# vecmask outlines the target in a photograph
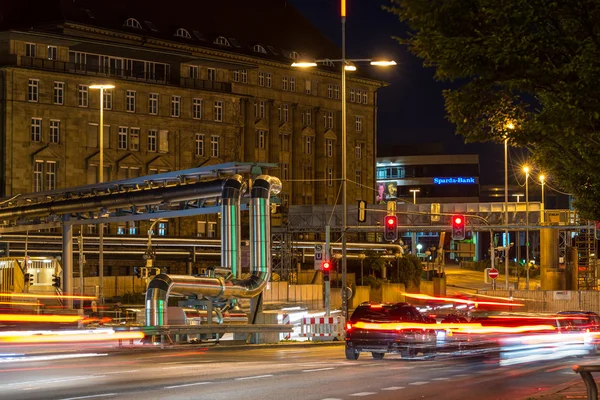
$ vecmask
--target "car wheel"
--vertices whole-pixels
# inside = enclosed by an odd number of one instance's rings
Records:
[[[357,360],[359,357],[360,352],[351,347],[347,347],[345,350],[345,354],[347,359],[350,360]]]
[[[385,353],[375,352],[373,352],[371,353],[373,358],[376,359],[380,360],[384,358]]]

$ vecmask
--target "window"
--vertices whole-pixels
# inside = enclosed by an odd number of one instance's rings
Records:
[[[289,77],[285,76],[283,76],[282,79],[282,90],[286,90],[285,91],[289,90]]]
[[[45,190],[49,191],[50,190],[55,190],[56,188],[56,162],[54,161],[47,161],[45,167],[46,165],[46,185]]]
[[[356,97],[355,94],[355,89],[350,89],[350,102],[355,102]]]
[[[305,93],[309,95],[312,93],[312,85],[310,80],[306,80],[305,83]]]
[[[199,77],[199,71],[198,66],[189,66],[189,77],[192,79],[198,79]]]
[[[334,98],[336,99],[340,99],[340,90],[339,85],[334,85]]]
[[[41,118],[31,118],[31,126],[30,131],[31,135],[31,141],[34,142],[41,142],[42,120]]]
[[[216,38],[214,42],[216,44],[226,46],[230,46],[230,44],[228,40],[224,37],[222,36],[220,36]]]
[[[181,97],[179,96],[172,96],[171,103],[171,116],[174,117],[180,117],[181,103]]]
[[[243,83],[247,83],[248,81],[248,71],[244,69],[240,71],[241,77],[241,82]]]
[[[61,105],[63,104],[64,100],[64,82],[54,82],[53,95],[53,100],[54,104]]]
[[[307,108],[305,111],[305,125],[309,125],[308,126],[312,125],[312,110],[311,108]]]
[[[138,233],[138,221],[129,221],[127,222],[128,226],[129,235],[137,235]]]
[[[362,101],[363,99],[362,103],[364,104],[368,104],[368,94],[366,90],[364,92],[363,90],[362,97]]]
[[[120,180],[133,178],[138,177],[140,176],[141,168],[136,166],[120,166],[118,173],[118,179]]]
[[[290,135],[281,133],[280,135],[281,145],[281,150],[284,151],[289,152],[290,150]]]
[[[363,117],[361,116],[356,116],[355,119],[355,127],[357,132],[362,132],[363,124]]]
[[[118,149],[121,150],[127,150],[128,148],[128,128],[126,127],[119,127],[118,138]]]
[[[223,120],[223,102],[221,101],[215,101],[214,103],[213,118],[215,122],[222,122]]]
[[[158,236],[166,236],[168,232],[168,223],[166,222],[159,222],[158,225]]]
[[[140,23],[135,19],[134,18],[130,18],[125,21],[125,26],[137,29],[142,29],[142,27]]]
[[[332,129],[333,127],[333,111],[325,111],[324,110],[323,115],[324,128]]]
[[[328,84],[327,87],[327,97],[329,98],[333,98],[333,84]]]
[[[196,98],[193,99],[192,114],[194,119],[201,119],[202,117],[202,99]]]
[[[78,106],[81,107],[88,107],[88,86],[86,85],[78,85]]]
[[[259,72],[258,75],[258,85],[261,86],[265,86],[265,73],[263,72]]]
[[[213,135],[211,137],[211,157],[219,157],[220,137],[221,136]]]
[[[266,87],[271,88],[272,86],[272,74],[270,73],[265,73],[266,85]]]
[[[105,89],[103,92],[104,110],[112,110],[112,89]]]
[[[216,70],[213,68],[208,68],[207,71],[207,79],[211,81],[215,81],[216,79]]]
[[[312,154],[313,138],[310,136],[305,136],[304,143],[304,150],[305,154],[309,155]]]
[[[127,90],[126,95],[126,111],[129,112],[135,112],[136,110],[136,91],[132,90]]]
[[[328,168],[327,171],[327,176],[328,186],[333,186],[333,170],[332,168]]]
[[[33,43],[26,43],[26,56],[29,57],[35,58],[36,57],[37,49],[37,45]]]
[[[184,38],[189,39],[191,39],[191,36],[189,32],[183,28],[178,28],[175,34],[175,36]]]
[[[289,106],[288,104],[284,104],[283,107],[283,122],[288,122],[289,120]]]
[[[39,98],[39,80],[37,79],[29,79],[28,84],[28,101],[33,102],[38,102]]]
[[[355,158],[358,160],[362,159],[362,157],[364,150],[364,143],[357,143],[355,150]]]
[[[282,163],[282,179],[284,180],[288,180],[289,178],[289,164],[285,163]]]
[[[333,157],[333,140],[329,139],[326,139],[326,151],[327,157]]]
[[[291,53],[290,51],[289,58],[294,59],[298,59],[299,57],[299,53],[295,52],[297,51],[292,51]]]
[[[149,96],[149,100],[148,104],[149,110],[148,109],[149,114],[156,115],[158,115],[158,107],[159,95],[156,93],[150,93]]]
[[[235,82],[239,82],[240,80],[240,75],[239,70],[235,70],[234,69],[233,74],[232,80]]]
[[[356,187],[358,187],[362,186],[362,171],[358,170],[356,171],[355,172],[355,179]]]
[[[124,222],[119,222],[117,226],[117,234],[120,235],[124,235],[126,230],[126,223]]]
[[[197,237],[205,237],[206,235],[206,221],[197,221]]]
[[[158,147],[159,152],[163,153],[167,153],[169,150],[168,134],[168,130],[160,130],[159,133],[159,149]]]
[[[139,146],[140,128],[132,128],[134,127],[130,128],[129,141],[129,147],[131,151],[139,151]]]
[[[52,143],[60,143],[60,120],[50,120],[50,133],[49,142]]]
[[[295,83],[295,79],[294,77],[291,77],[289,78],[290,82],[290,88],[289,90],[293,92],[297,91],[296,90]]]
[[[199,133],[195,133],[195,155],[198,156],[204,156],[204,134]]]
[[[150,130],[149,132],[148,130],[147,147],[147,151],[150,152],[156,152],[157,150],[157,131],[155,130]]]
[[[257,52],[265,54],[267,54],[267,53],[264,47],[260,45],[255,45],[253,48],[254,51]]]
[[[260,149],[264,149],[265,148],[266,138],[266,132],[263,130],[257,130],[256,133],[256,147]]]
[[[255,117],[258,118],[262,119],[265,118],[265,113],[266,105],[264,100],[261,100],[257,102],[259,103],[255,103]]]
[[[47,56],[48,60],[57,60],[57,47],[55,46],[48,46],[47,49]]]
[[[209,220],[208,225],[208,229],[207,236],[210,238],[212,238],[216,237],[216,229],[217,223],[215,222],[210,222]]]
[[[43,190],[43,176],[44,162],[40,160],[36,160],[34,163],[33,172],[33,192],[39,192]]]

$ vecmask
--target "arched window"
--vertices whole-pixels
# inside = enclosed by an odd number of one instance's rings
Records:
[[[289,58],[294,59],[294,60],[299,58],[300,54],[295,51],[291,51],[293,52],[290,52]]]
[[[191,39],[191,35],[190,34],[187,30],[183,28],[178,28],[175,34],[175,36]]]
[[[230,46],[230,44],[228,40],[224,37],[223,36],[219,36],[219,37],[215,39],[214,43],[217,44],[225,46]]]
[[[264,47],[258,44],[254,46],[253,50],[256,52],[267,54],[267,53]]]
[[[140,23],[135,19],[134,18],[130,18],[125,21],[125,26],[137,29],[142,29],[142,27]]]

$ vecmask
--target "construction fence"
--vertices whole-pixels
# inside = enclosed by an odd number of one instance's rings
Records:
[[[499,290],[491,291],[479,290],[478,294],[506,299],[510,299],[514,302],[524,304],[524,307],[514,307],[511,311],[538,312],[542,312],[553,313],[561,311],[576,311],[580,310],[587,311],[592,311],[600,314],[600,291],[553,291],[531,290]]]

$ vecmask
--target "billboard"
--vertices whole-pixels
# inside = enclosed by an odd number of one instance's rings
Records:
[[[385,204],[389,200],[395,200],[397,197],[397,182],[377,182],[377,192],[375,202],[377,204]]]

